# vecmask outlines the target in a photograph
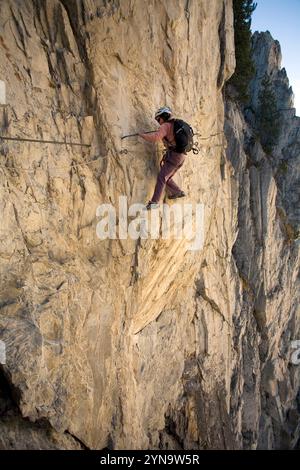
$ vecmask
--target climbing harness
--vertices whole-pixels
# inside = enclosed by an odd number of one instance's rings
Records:
[[[199,144],[197,141],[193,143],[193,145],[192,149],[191,149],[194,155],[200,154],[199,153],[200,149],[199,148]]]

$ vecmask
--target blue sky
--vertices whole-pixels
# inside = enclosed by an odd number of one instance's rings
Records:
[[[264,31],[269,30],[273,38],[278,40],[281,46],[282,56],[282,66],[286,69],[290,84],[292,86],[295,97],[295,102],[296,112],[299,117],[300,113],[300,0],[255,0],[257,4],[256,9],[252,15],[252,23],[251,27],[252,31]]]

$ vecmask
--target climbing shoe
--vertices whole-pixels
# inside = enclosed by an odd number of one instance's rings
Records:
[[[174,195],[171,195],[167,197],[170,199],[175,199],[179,198],[187,196],[186,195],[182,190],[181,192]]]
[[[155,202],[149,201],[145,207],[145,208],[143,209],[148,210],[159,208],[159,204]]]

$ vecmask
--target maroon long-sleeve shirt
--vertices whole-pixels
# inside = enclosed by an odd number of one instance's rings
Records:
[[[159,141],[162,140],[165,146],[170,149],[175,148],[176,144],[174,137],[173,128],[173,123],[172,121],[170,122],[164,122],[157,131],[152,132],[154,133],[146,134],[142,134],[144,133],[139,134],[143,139],[149,142],[153,142],[154,143]]]

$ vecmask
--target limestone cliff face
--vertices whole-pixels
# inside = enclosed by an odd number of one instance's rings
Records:
[[[228,144],[227,155],[234,168],[234,178],[238,194],[238,235],[232,252],[243,284],[242,314],[236,319],[237,349],[243,372],[238,366],[235,380],[236,386],[241,388],[242,406],[235,397],[232,412],[236,407],[237,415],[243,421],[242,434],[245,447],[256,445],[260,448],[294,448],[299,438],[299,367],[291,362],[292,341],[299,339],[299,231],[300,173],[299,132],[300,118],[296,116],[293,106],[293,95],[285,70],[281,68],[281,53],[278,41],[274,41],[270,32],[253,34],[253,55],[256,71],[250,87],[251,103],[245,113],[247,124],[234,104],[227,102],[226,132]],[[265,72],[269,76],[276,99],[280,125],[280,137],[270,156],[265,154],[256,138],[258,112],[258,97]],[[255,328],[250,326],[249,322],[256,322]]]
[[[1,141],[1,216],[0,247],[1,271],[0,338],[6,344],[6,363],[1,366],[0,423],[0,448],[254,448],[293,447],[297,441],[297,392],[299,388],[299,367],[290,363],[290,342],[299,336],[299,248],[296,233],[299,214],[294,198],[299,185],[298,121],[288,103],[280,142],[272,160],[264,154],[251,129],[251,119],[246,123],[239,108],[229,101],[226,106],[226,122],[223,85],[235,70],[231,0],[154,0],[145,2],[140,0],[41,0],[20,2],[13,0],[0,2],[0,79],[6,82],[8,105],[1,109],[1,135],[73,141],[91,144],[91,148]],[[153,128],[153,109],[166,103],[202,135],[200,155],[189,155],[178,177],[188,194],[187,202],[205,204],[204,248],[189,252],[187,241],[178,239],[99,240],[96,235],[96,208],[103,203],[118,205],[119,196],[126,195],[129,204],[146,201],[154,187],[160,152],[139,139],[126,140],[127,155],[119,137],[137,130]]]

